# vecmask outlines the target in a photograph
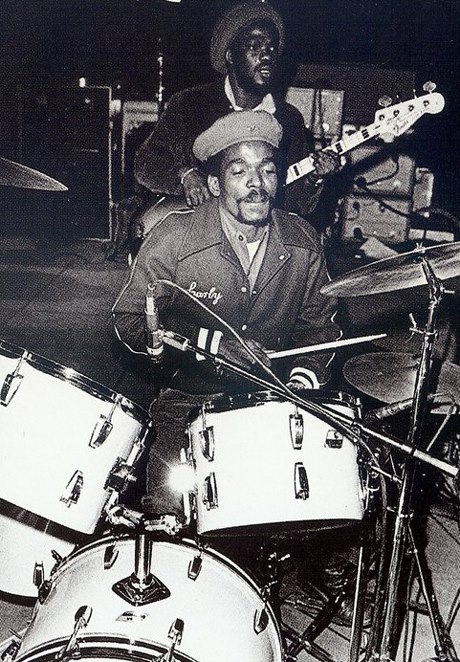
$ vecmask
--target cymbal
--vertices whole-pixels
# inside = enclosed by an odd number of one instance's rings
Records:
[[[68,189],[65,185],[45,174],[23,165],[4,158],[0,158],[0,185],[31,189],[54,191],[67,191]]]
[[[400,290],[427,284],[421,264],[421,259],[424,255],[429,262],[435,274],[441,281],[460,274],[460,242],[452,242],[427,248],[423,247],[417,248],[412,251],[385,258],[346,273],[332,280],[321,288],[322,294],[337,296],[362,296]]]
[[[413,397],[417,371],[419,364],[419,357],[408,353],[398,353],[383,352],[359,355],[348,360],[343,369],[344,376],[349,383],[363,393],[383,402],[389,404]],[[451,397],[455,403],[460,404],[460,366],[446,361],[441,368],[436,392],[447,397]],[[437,412],[446,411],[447,407],[436,407]]]

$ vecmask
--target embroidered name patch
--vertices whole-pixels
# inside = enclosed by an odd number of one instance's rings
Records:
[[[220,292],[213,286],[208,290],[203,291],[197,290],[197,281],[192,281],[188,289],[188,290],[194,297],[198,299],[209,300],[212,305],[216,305],[223,297],[222,293]]]

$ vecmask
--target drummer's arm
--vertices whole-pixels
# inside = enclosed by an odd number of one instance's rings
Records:
[[[329,280],[322,251],[311,255],[307,281],[303,301],[302,308],[295,325],[291,340],[293,347],[306,346],[336,340],[341,336],[340,328],[334,320],[336,311],[336,300],[332,297],[326,297],[320,293],[320,287]],[[321,352],[298,356],[292,360],[288,374],[288,382],[298,382],[308,388],[318,388],[326,384],[330,378],[332,361],[335,353],[329,352]]]
[[[181,336],[190,341],[192,345],[205,349],[209,349],[203,339],[208,339],[211,348],[218,345],[219,333],[215,331],[201,327],[198,321],[184,311],[185,295],[178,295],[172,285],[166,285],[158,281],[162,279],[174,282],[178,259],[176,255],[182,239],[178,232],[168,232],[168,224],[175,224],[173,216],[166,218],[159,228],[153,228],[141,246],[127,283],[123,288],[112,309],[115,333],[124,346],[132,353],[147,356],[148,333],[146,329],[146,316],[145,311],[147,291],[153,286],[153,295],[159,312],[160,326]],[[199,360],[202,355],[196,355]],[[176,306],[175,300],[180,301]]]

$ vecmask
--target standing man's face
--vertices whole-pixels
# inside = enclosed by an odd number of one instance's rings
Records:
[[[209,187],[214,196],[219,196],[223,207],[240,222],[248,225],[257,226],[266,224],[270,219],[270,212],[273,207],[278,183],[275,152],[274,148],[267,143],[260,141],[249,141],[229,147],[223,152],[219,177],[213,176],[209,177]]]
[[[260,23],[250,26],[236,37],[226,55],[228,61],[234,72],[239,85],[248,92],[267,93],[271,89],[276,78],[278,65],[278,36],[275,28],[268,23]]]

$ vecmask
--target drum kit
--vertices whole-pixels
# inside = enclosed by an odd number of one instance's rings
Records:
[[[360,296],[423,285],[430,291],[426,327],[413,329],[423,338],[420,358],[402,354],[364,354],[347,362],[343,373],[352,386],[388,405],[365,416],[357,399],[345,394],[295,393],[279,382],[267,381],[211,354],[207,357],[220,367],[242,375],[260,389],[245,395],[220,397],[189,413],[188,445],[180,460],[193,476],[193,487],[184,492],[185,524],[170,514],[148,517],[120,504],[120,497],[134,477],[152,423],[147,414],[130,400],[65,367],[0,340],[0,424],[2,431],[0,475],[0,590],[18,596],[36,597],[32,620],[22,635],[14,634],[1,657],[7,662],[67,662],[72,659],[132,660],[166,662],[294,662],[303,650],[325,662],[337,659],[314,642],[317,635],[328,627],[341,603],[336,599],[299,635],[283,622],[279,594],[282,560],[276,552],[264,555],[264,582],[218,550],[221,539],[262,538],[282,547],[309,532],[357,526],[364,530],[353,596],[354,606],[348,660],[390,660],[394,655],[398,634],[398,600],[404,575],[402,568],[407,547],[415,545],[411,529],[412,501],[419,465],[430,466],[457,481],[458,467],[431,454],[422,429],[431,401],[436,414],[455,414],[460,402],[460,367],[444,363],[433,387],[432,358],[438,310],[445,292],[443,281],[460,274],[460,244],[452,243],[413,251],[374,263],[334,279],[322,289],[327,296]],[[380,560],[385,575],[375,591],[372,627],[363,652],[365,593],[374,552],[367,544],[378,485],[388,480],[396,487],[397,501],[387,557]],[[417,567],[425,595],[439,660],[459,660],[445,627],[423,563]],[[408,440],[401,440],[380,427],[379,419],[407,408],[410,412]],[[163,340],[179,349],[207,355],[187,340],[165,330]],[[18,165],[16,171],[32,185],[46,186],[45,175],[27,173]],[[9,167],[0,176],[0,183],[18,184]],[[389,470],[380,457],[394,450],[398,457]]]

